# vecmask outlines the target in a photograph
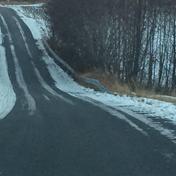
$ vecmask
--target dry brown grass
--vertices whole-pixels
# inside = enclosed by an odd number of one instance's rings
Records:
[[[135,87],[137,88],[134,89],[136,89],[134,93],[130,88],[131,87],[126,84],[123,84],[119,82],[117,78],[111,76],[103,73],[100,71],[95,70],[93,71],[89,71],[83,74],[82,75],[86,77],[93,78],[98,80],[110,90],[116,94],[122,95],[126,94],[125,95],[141,97],[149,98],[158,100],[162,101],[169,102],[176,104],[176,92],[174,92],[173,91],[172,96],[161,95],[155,94],[157,93],[153,90],[149,90]]]
[[[114,78],[108,75],[96,70],[96,71],[87,72],[83,74],[83,76],[96,79],[98,80],[110,90],[114,92],[118,92],[120,94],[129,94],[130,92],[129,87],[127,85],[123,85],[118,83],[117,79]]]
[[[176,97],[167,96],[163,95],[153,95],[151,96],[150,97],[150,98],[155,99],[162,101],[169,102],[175,104],[176,104]]]

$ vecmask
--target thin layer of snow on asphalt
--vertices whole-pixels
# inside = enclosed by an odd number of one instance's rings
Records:
[[[81,86],[77,83],[66,73],[56,64],[52,58],[47,55],[45,51],[44,52],[43,59],[45,62],[52,77],[55,82],[57,88],[71,95],[85,100],[91,102],[91,101],[98,105],[98,103],[102,104],[106,106],[106,107],[111,108],[112,114],[114,114],[114,110],[118,111],[126,111],[134,117],[150,127],[154,128],[164,135],[171,139],[175,138],[171,130],[166,129],[160,124],[155,124],[151,118],[147,118],[150,116],[154,118],[158,118],[162,119],[167,120],[176,125],[176,105],[173,104],[151,99],[134,97],[115,95],[117,96],[111,94],[98,92],[88,88]],[[40,49],[44,50],[44,47],[40,39],[42,39],[43,30],[46,30],[46,34],[48,30],[39,25],[35,19],[31,20],[24,12],[20,6],[14,8],[22,18],[28,26],[32,32],[34,38],[38,40],[38,44]],[[133,112],[140,113],[145,113],[146,115],[135,116]],[[111,111],[108,109],[109,113]]]
[[[8,68],[6,58],[5,48],[2,46],[3,42],[3,35],[0,27],[0,119],[2,119],[6,117],[11,111],[15,105],[16,100],[16,96],[13,89],[12,84],[10,80],[8,72]]]

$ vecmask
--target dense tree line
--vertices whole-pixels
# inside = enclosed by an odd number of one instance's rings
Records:
[[[128,83],[134,88],[137,86],[143,86],[148,88],[152,88],[170,90],[174,90],[176,86],[176,0],[63,0],[50,0],[48,4],[48,11],[51,17],[52,24],[53,38],[57,44],[57,49],[62,57],[77,70],[82,71],[89,69],[99,69],[106,73],[117,77],[121,82]]]

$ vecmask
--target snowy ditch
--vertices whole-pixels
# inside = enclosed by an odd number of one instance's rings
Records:
[[[33,15],[30,16],[25,10],[24,6],[20,6],[15,5],[9,7],[14,9],[27,25],[30,29],[32,33],[34,38],[39,42],[37,42],[39,49],[43,50],[43,59],[46,64],[51,76],[55,82],[57,88],[75,97],[88,101],[110,113],[114,116],[120,118],[128,123],[139,131],[146,135],[146,132],[135,124],[130,119],[125,117],[120,111],[122,111],[126,113],[132,117],[140,121],[144,124],[158,131],[163,135],[169,138],[174,141],[176,140],[176,135],[174,135],[174,131],[168,129],[162,126],[162,124],[154,122],[153,119],[159,118],[160,119],[166,120],[175,125],[176,125],[176,106],[173,104],[151,99],[144,98],[132,97],[116,95],[116,96],[111,94],[98,92],[88,88],[81,86],[77,83],[66,73],[56,64],[52,58],[48,56],[47,52],[46,52],[42,42],[42,36],[49,36],[49,31],[47,27],[47,24],[43,18],[38,16],[35,20]],[[30,6],[35,9],[41,8],[41,4]],[[146,115],[139,115],[143,113]],[[148,118],[150,116],[153,118]]]
[[[16,96],[13,89],[11,82],[9,77],[7,64],[6,57],[5,48],[2,46],[3,42],[3,35],[0,27],[0,119],[2,119],[7,116],[7,115],[13,108],[15,104],[16,100]]]

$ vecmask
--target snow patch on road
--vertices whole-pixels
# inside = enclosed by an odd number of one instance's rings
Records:
[[[7,64],[6,57],[5,48],[2,46],[3,42],[3,35],[0,27],[0,119],[2,119],[6,117],[11,111],[15,105],[16,100],[16,96],[13,89],[11,82],[9,77]]]

